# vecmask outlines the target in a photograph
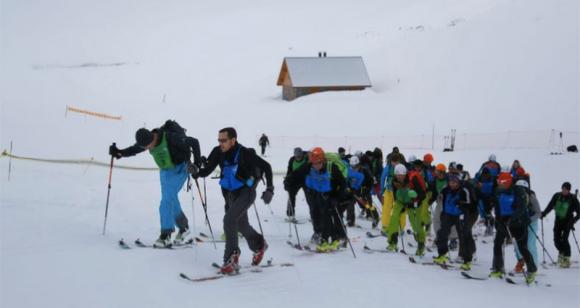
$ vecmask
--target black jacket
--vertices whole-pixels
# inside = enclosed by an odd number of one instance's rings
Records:
[[[287,169],[286,176],[288,176],[295,171],[293,169],[293,164],[296,160],[294,156],[293,156],[289,159]],[[304,152],[302,160],[304,164],[308,163],[308,157],[307,157],[305,152]]]
[[[270,164],[257,155],[254,149],[244,147],[238,143],[227,152],[223,153],[219,147],[219,146],[214,147],[208,157],[206,166],[199,170],[199,177],[206,177],[212,173],[219,164],[221,171],[220,177],[223,177],[223,169],[224,161],[226,160],[231,163],[233,163],[235,154],[239,148],[238,167],[236,177],[241,181],[245,182],[252,177],[254,178],[256,183],[265,175],[267,188],[273,188],[273,176]]]
[[[568,210],[564,219],[563,219],[565,223],[572,224],[579,220],[580,216],[580,207],[579,202],[577,198],[574,194],[570,193],[566,196],[563,196],[561,192],[554,194],[551,200],[547,206],[542,213],[542,217],[544,217],[553,210],[555,206],[558,201],[563,201],[568,202],[569,206]]]
[[[266,135],[262,136],[259,140],[259,145],[263,147],[267,146],[268,144],[269,146],[269,139]]]
[[[186,161],[189,161],[192,153],[194,157],[194,163],[199,167],[201,163],[200,154],[200,147],[197,139],[186,135],[184,133],[169,131],[164,128],[164,125],[159,128],[153,129],[151,132],[158,135],[156,147],[161,143],[163,134],[167,132],[167,141],[168,147],[172,161],[175,165],[180,164]],[[145,151],[146,149],[136,144],[134,145],[119,151],[123,157],[130,157]]]

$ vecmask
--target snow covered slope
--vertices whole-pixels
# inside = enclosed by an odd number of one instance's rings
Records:
[[[268,158],[276,170],[283,170],[293,146],[309,146],[315,136],[364,136],[430,134],[434,124],[439,134],[455,127],[459,133],[517,130],[522,131],[553,129],[580,132],[578,0],[476,0],[258,1],[53,1],[5,0],[0,3],[0,148],[5,149],[14,141],[14,154],[52,158],[89,158],[107,161],[107,146],[115,140],[120,146],[132,144],[135,130],[141,126],[154,127],[172,117],[200,139],[205,155],[216,144],[217,129],[232,125],[239,129],[241,143],[254,146],[257,133],[281,136],[306,136],[305,143],[274,145]],[[286,246],[289,226],[283,222],[286,200],[280,177],[276,178],[276,193],[270,209],[258,200],[257,204],[273,262],[294,262],[294,268],[275,268],[193,285],[178,278],[179,271],[196,277],[214,273],[209,264],[221,260],[222,248],[204,244],[183,250],[118,249],[117,239],[153,241],[158,234],[159,185],[157,172],[114,170],[108,236],[101,236],[108,168],[12,161],[12,179],[7,182],[8,158],[1,157],[0,167],[0,307],[73,307],[270,306],[380,306],[443,307],[503,305],[513,307],[573,306],[580,304],[579,268],[542,270],[541,281],[552,283],[552,287],[517,287],[497,281],[464,281],[457,272],[410,264],[402,255],[363,254],[363,244],[384,249],[385,239],[365,239],[370,223],[361,221],[364,229],[350,229],[357,260],[347,251],[329,255],[308,255]],[[282,101],[276,79],[284,56],[314,56],[319,51],[327,51],[329,56],[363,56],[374,88],[363,92],[325,93],[303,97],[291,103]],[[492,150],[505,165],[518,157],[529,173],[543,207],[564,180],[580,185],[580,159],[578,155],[549,156],[545,150],[503,150],[483,149],[434,154],[436,162],[460,161],[473,172]],[[209,214],[214,231],[221,234],[223,203],[216,181],[207,179]],[[478,241],[476,272],[487,273],[491,262],[491,246]],[[123,117],[122,121],[104,120],[64,111],[67,105]],[[208,233],[197,196],[194,201],[196,231]],[[151,166],[151,159],[145,154],[118,163]],[[179,196],[187,216],[192,219],[191,194],[183,192]],[[550,219],[546,221],[546,245],[555,258]],[[305,241],[313,232],[308,224],[299,225],[300,239]],[[506,268],[514,267],[513,251],[507,247]],[[307,218],[306,203],[300,197],[298,215]],[[250,253],[243,243],[242,263],[249,263]],[[424,151],[402,148],[405,154],[423,155]],[[257,225],[250,210],[251,224]],[[395,144],[385,143],[385,151]]]

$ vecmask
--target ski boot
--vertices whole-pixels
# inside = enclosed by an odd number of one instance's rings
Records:
[[[316,251],[320,253],[324,253],[328,252],[330,248],[328,247],[330,246],[328,242],[326,240],[322,240],[321,243],[316,246]]]
[[[517,273],[523,273],[524,270],[523,270],[525,263],[524,259],[519,259],[514,269],[514,272]]]
[[[389,243],[386,249],[388,250],[386,251],[393,252],[397,252],[398,250],[397,244],[395,243]]]
[[[526,284],[530,285],[530,284],[534,283],[537,275],[537,272],[528,272],[525,278],[525,280]]]
[[[177,246],[182,245],[183,245],[186,240],[187,237],[190,233],[189,228],[183,228],[185,229],[180,229],[175,238],[173,241],[173,244]]]
[[[309,244],[308,242],[307,246],[314,247],[312,246],[316,247],[321,244],[322,238],[320,233],[314,233],[311,238]]]
[[[239,271],[239,256],[240,254],[238,250],[234,250],[234,251],[230,256],[224,263],[220,269],[220,273],[223,274],[228,275],[237,274]]]
[[[438,265],[444,265],[449,261],[447,253],[437,257],[433,259],[433,263],[434,263]]]
[[[256,266],[260,264],[262,260],[266,250],[268,249],[268,245],[266,241],[264,240],[262,248],[255,252],[254,252],[252,260],[252,266]]]
[[[471,264],[472,266],[471,262],[467,262],[463,263],[460,267],[461,270],[466,271],[470,271],[471,269]]]
[[[503,279],[504,275],[504,272],[500,270],[493,270],[489,275],[490,278],[494,278]]]
[[[423,257],[425,254],[425,244],[423,243],[419,243],[415,255],[419,257]]]
[[[560,268],[570,268],[571,264],[570,257],[564,257],[566,256],[562,257],[562,261],[559,264]]]
[[[153,243],[153,247],[156,248],[169,248],[172,246],[171,237],[171,233],[161,233],[161,234],[157,240]]]
[[[329,252],[338,250],[341,242],[339,240],[335,240],[328,244],[328,250]]]

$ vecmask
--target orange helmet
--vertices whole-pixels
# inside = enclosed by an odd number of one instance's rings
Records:
[[[315,147],[317,148],[312,149],[309,154],[309,159],[311,163],[322,161],[325,159],[324,151],[319,147]]]
[[[424,162],[428,164],[432,163],[434,159],[432,154],[428,153],[424,155],[423,160]]]
[[[512,183],[512,177],[510,173],[506,172],[501,172],[503,173],[500,173],[497,180],[498,184],[503,184],[509,187]]]
[[[437,164],[436,169],[436,171],[445,172],[446,172],[446,167],[445,165],[440,163],[441,164]]]

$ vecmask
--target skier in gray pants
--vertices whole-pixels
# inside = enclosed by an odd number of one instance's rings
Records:
[[[272,172],[270,164],[256,155],[255,150],[243,146],[237,142],[237,133],[234,128],[228,127],[219,131],[218,139],[219,145],[211,151],[206,166],[198,170],[194,169],[189,171],[195,179],[199,177],[208,177],[219,164],[221,170],[220,179],[220,184],[226,204],[226,212],[223,219],[224,231],[226,238],[226,242],[224,254],[224,263],[220,271],[225,274],[231,274],[239,270],[239,260],[240,250],[238,244],[238,232],[240,232],[247,241],[250,248],[254,253],[252,260],[252,265],[258,265],[261,261],[268,246],[262,234],[255,231],[249,223],[247,211],[254,202],[256,197],[256,187],[264,173],[266,178],[267,186],[261,197],[267,205],[271,202],[274,188],[272,178]]]

